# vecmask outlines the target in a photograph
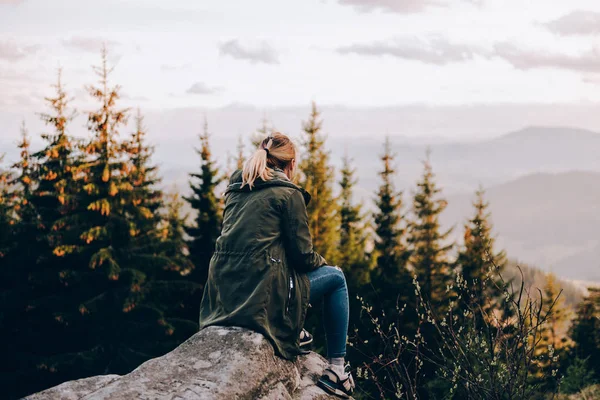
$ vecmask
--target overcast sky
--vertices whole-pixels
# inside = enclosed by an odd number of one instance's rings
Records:
[[[258,110],[290,106],[307,106],[313,99],[326,106],[339,105],[357,109],[390,106],[453,107],[506,104],[532,106],[555,104],[587,107],[600,101],[600,3],[596,0],[311,0],[294,1],[260,0],[247,1],[147,0],[0,0],[0,112],[20,116],[32,110],[39,111],[43,96],[48,95],[58,66],[63,66],[66,85],[79,107],[85,107],[87,98],[82,86],[94,80],[90,65],[98,63],[101,44],[106,43],[116,67],[113,80],[123,86],[124,102],[150,111],[196,107],[221,108],[235,103],[256,106]],[[591,113],[570,118],[587,128],[597,123]]]

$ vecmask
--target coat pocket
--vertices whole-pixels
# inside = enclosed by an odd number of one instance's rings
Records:
[[[290,309],[290,305],[292,301],[292,297],[294,292],[294,281],[293,276],[291,273],[288,277],[288,292],[286,308],[286,314],[289,315]]]
[[[294,282],[292,274],[289,274],[286,278],[286,283],[287,295],[285,299],[285,311],[286,315],[289,315],[290,307],[294,290]],[[282,261],[281,259],[270,256],[269,255],[271,263],[278,265],[279,268],[283,268]]]

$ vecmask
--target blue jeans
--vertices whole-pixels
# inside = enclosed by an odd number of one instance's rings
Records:
[[[332,266],[323,266],[307,274],[310,282],[310,302],[315,303],[322,300],[324,301],[324,324],[327,341],[327,358],[345,357],[346,353],[346,345],[349,320],[349,304],[348,291],[345,277],[342,271]]]

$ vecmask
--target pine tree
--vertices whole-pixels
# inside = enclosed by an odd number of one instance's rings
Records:
[[[15,243],[14,250],[8,260],[8,264],[17,269],[22,278],[21,280],[26,279],[27,270],[33,267],[38,262],[39,252],[39,247],[38,243],[39,239],[38,230],[39,221],[37,212],[33,202],[34,193],[34,189],[36,185],[36,168],[33,162],[30,147],[30,140],[28,132],[23,121],[21,128],[21,141],[17,144],[20,151],[20,160],[11,167],[16,171],[15,177],[9,184],[15,188],[13,195],[14,202],[12,208],[15,219],[15,223],[13,231]],[[20,285],[15,281],[15,286]]]
[[[7,296],[8,291],[14,289],[14,280],[13,276],[15,272],[14,266],[9,264],[9,256],[14,248],[15,242],[14,234],[15,232],[15,218],[13,208],[15,198],[11,184],[13,177],[12,171],[2,165],[5,156],[0,154],[0,301],[0,326],[7,327],[8,325],[7,313],[4,306],[10,305]],[[2,338],[2,333],[6,333],[6,328],[0,331],[0,343],[6,343]]]
[[[238,170],[243,169],[244,164],[246,160],[244,153],[244,144],[241,136],[240,135],[238,139],[237,152],[238,150],[236,162],[236,167]]]
[[[580,358],[590,358],[590,360],[600,360],[600,289],[596,288],[588,288],[589,293],[578,306],[573,320],[569,330],[569,336],[573,343],[573,356]],[[589,364],[594,372],[594,379],[600,383],[600,366],[596,361]]]
[[[132,260],[134,264],[144,263],[153,270],[151,277],[158,279],[177,279],[191,271],[191,261],[186,257],[187,247],[172,247],[169,237],[165,237],[164,227],[175,222],[172,216],[166,215],[171,220],[165,220],[163,209],[171,210],[173,204],[165,205],[162,191],[156,187],[161,182],[157,172],[157,167],[150,163],[155,149],[146,142],[146,130],[141,112],[138,108],[136,119],[136,128],[127,144],[131,166],[130,178],[132,190],[132,197],[127,213],[131,221],[131,225],[137,227],[132,243]],[[151,270],[146,270],[146,274],[150,274]]]
[[[202,297],[202,285],[189,279],[190,273],[194,270],[194,266],[188,256],[189,252],[188,244],[185,239],[185,222],[187,215],[182,215],[183,203],[179,195],[175,192],[167,195],[161,226],[161,253],[170,260],[170,268],[166,269],[158,284],[159,288],[167,285],[169,290],[160,291],[158,298],[168,298],[170,304],[168,310],[171,323],[175,326],[179,325],[180,330],[185,327],[184,331],[189,336],[198,330],[198,319],[200,302],[197,300]]]
[[[380,357],[397,359],[399,355],[393,341],[397,334],[409,336],[414,335],[417,323],[414,311],[415,300],[410,296],[414,291],[407,268],[407,261],[410,253],[405,244],[405,225],[403,213],[403,193],[396,190],[394,182],[396,174],[390,140],[386,137],[383,153],[380,158],[382,167],[379,173],[380,183],[375,200],[375,209],[373,213],[374,247],[370,255],[372,262],[369,275],[370,285],[364,285],[356,290],[361,303],[358,307],[351,307],[351,325],[355,325],[355,333],[359,339],[360,347],[355,350],[354,346],[350,347],[349,355],[353,364],[371,364]],[[365,382],[365,389],[376,391],[383,387],[393,392],[397,390],[389,379],[387,368],[376,368],[374,372],[377,376],[377,387],[372,386],[371,380]],[[412,370],[412,363],[402,353],[398,362]]]
[[[376,266],[371,274],[371,279],[375,288],[379,295],[379,301],[383,301],[382,307],[385,313],[390,316],[395,316],[397,307],[402,307],[408,300],[404,294],[409,292],[406,285],[410,285],[407,273],[406,264],[409,252],[404,243],[405,229],[402,223],[402,192],[396,191],[393,180],[396,172],[393,166],[394,157],[392,153],[390,141],[386,138],[383,155],[380,157],[384,168],[379,173],[382,180],[376,202],[377,211],[373,215],[375,227],[375,246]]]
[[[24,207],[19,206],[22,220],[16,224],[19,237],[10,263],[15,271],[20,271],[23,276],[19,281],[13,281],[7,295],[19,293],[6,302],[11,304],[13,320],[6,326],[11,326],[12,338],[6,341],[11,343],[9,350],[2,352],[10,372],[1,374],[9,383],[9,392],[19,395],[25,390],[41,389],[61,380],[54,368],[44,369],[43,359],[57,348],[63,348],[71,339],[57,322],[55,313],[65,301],[58,295],[64,286],[60,275],[64,265],[51,253],[59,237],[54,225],[67,212],[66,194],[68,189],[74,193],[77,189],[71,176],[73,145],[66,133],[66,126],[73,116],[69,114],[68,99],[61,82],[61,73],[59,69],[55,96],[44,98],[50,107],[50,113],[39,114],[43,121],[52,128],[52,132],[41,134],[47,146],[39,151],[22,158],[17,167],[21,170],[19,187],[23,190],[14,192],[22,199],[29,199]],[[23,169],[23,165],[35,165],[35,169],[28,168],[28,173]],[[29,216],[23,218],[25,209]],[[23,156],[30,151],[22,151]]]
[[[410,263],[413,268],[425,300],[431,302],[433,309],[440,315],[446,311],[447,297],[446,289],[453,278],[448,253],[454,245],[445,243],[451,231],[441,232],[439,217],[447,205],[446,201],[438,197],[441,191],[437,186],[434,180],[434,176],[428,156],[424,163],[424,171],[421,179],[417,185],[417,191],[414,196],[412,211],[414,220],[409,224],[408,244],[410,244],[412,253]]]
[[[9,189],[9,183],[11,180],[11,176],[10,171],[0,168],[0,262],[7,255],[12,243],[12,226],[14,223],[12,216],[11,206],[12,200],[12,195]],[[1,166],[4,159],[4,155],[0,155],[0,164]]]
[[[67,133],[68,124],[74,119],[76,112],[69,107],[69,99],[62,82],[62,70],[58,69],[57,83],[53,85],[55,92],[54,97],[45,97],[51,112],[40,114],[42,121],[53,130],[41,135],[47,146],[32,155],[39,167],[38,176],[38,184],[35,190],[33,200],[40,218],[39,233],[43,240],[40,251],[42,262],[40,266],[40,275],[36,282],[45,288],[49,282],[56,280],[46,274],[53,268],[52,276],[56,278],[57,273],[56,268],[57,262],[56,257],[52,252],[58,241],[57,222],[70,211],[74,204],[67,203],[68,193],[77,193],[81,187],[76,184],[73,176],[76,160],[76,143]],[[40,291],[54,289],[48,287]]]
[[[532,383],[540,385],[540,389],[544,392],[554,391],[556,388],[556,374],[559,369],[560,358],[566,354],[567,338],[560,335],[568,318],[567,311],[564,305],[564,300],[561,296],[557,278],[551,273],[546,276],[546,282],[542,292],[542,308],[540,317],[545,319],[542,324],[540,329],[537,333],[538,338],[534,338],[536,345],[534,352],[537,359],[532,372]]]
[[[100,78],[100,85],[88,87],[90,93],[100,104],[99,109],[88,114],[88,127],[92,137],[77,149],[66,134],[66,97],[59,80],[56,97],[48,98],[53,112],[41,116],[55,131],[44,136],[48,146],[34,156],[40,165],[34,176],[40,180],[31,196],[39,210],[37,233],[46,233],[44,243],[50,256],[38,257],[38,266],[20,269],[27,272],[28,285],[23,292],[29,295],[18,316],[24,322],[11,329],[20,340],[2,341],[16,347],[16,358],[7,351],[2,351],[8,370],[0,375],[0,387],[12,386],[8,392],[11,396],[21,396],[65,381],[93,375],[129,372],[142,362],[170,351],[196,331],[200,286],[185,278],[192,266],[183,247],[174,243],[168,234],[162,235],[163,223],[174,224],[176,217],[162,218],[162,193],[154,187],[159,182],[151,162],[152,148],[146,144],[141,115],[130,140],[121,140],[120,133],[126,122],[129,110],[117,108],[119,86],[110,87],[108,78],[111,71],[107,64],[107,52],[103,50],[102,65],[95,69]],[[19,219],[19,231],[24,210],[22,200],[31,190],[26,186],[28,173],[21,173],[13,183],[18,183],[19,207],[10,209]],[[29,165],[24,150],[19,170]],[[10,293],[3,290],[2,301]]]
[[[21,129],[21,140],[18,145],[20,152],[20,160],[13,165],[14,176],[10,183],[13,188],[12,213],[13,223],[11,231],[13,242],[12,248],[3,262],[3,286],[0,310],[3,328],[0,333],[1,351],[3,355],[2,364],[0,368],[0,385],[7,388],[6,392],[11,396],[19,395],[18,387],[24,385],[23,372],[34,367],[31,361],[39,352],[42,332],[47,334],[42,320],[34,318],[30,312],[36,282],[40,278],[36,274],[40,268],[40,257],[42,249],[40,231],[40,221],[34,202],[34,192],[37,185],[37,171],[30,149],[30,141],[24,123]]]
[[[128,118],[128,109],[120,109],[117,105],[120,87],[110,85],[109,76],[112,70],[108,66],[106,49],[103,49],[101,66],[93,68],[99,77],[99,85],[88,86],[89,93],[101,106],[88,114],[88,128],[91,133],[91,139],[80,147],[85,156],[77,160],[73,168],[76,191],[67,190],[65,204],[71,205],[67,213],[55,223],[58,240],[53,250],[55,256],[60,257],[58,274],[60,289],[55,291],[53,297],[40,304],[38,312],[51,314],[55,325],[51,330],[57,343],[39,363],[50,374],[39,381],[48,383],[103,373],[127,373],[147,359],[163,354],[173,347],[173,341],[183,340],[190,331],[177,331],[166,313],[171,305],[157,302],[152,297],[157,290],[149,284],[165,263],[149,246],[140,246],[140,242],[145,243],[142,232],[151,232],[155,218],[149,210],[148,201],[140,199],[140,193],[148,193],[153,202],[148,184],[151,174],[145,173],[151,168],[144,165],[146,152],[135,146],[136,141],[124,141],[120,136]]]
[[[186,227],[186,234],[190,237],[189,242],[190,257],[195,267],[194,271],[190,274],[190,279],[202,285],[206,283],[210,259],[214,251],[216,240],[220,234],[222,219],[221,209],[219,205],[219,201],[214,190],[222,180],[211,154],[209,142],[208,122],[205,120],[203,133],[200,135],[201,147],[197,152],[200,156],[200,173],[190,173],[191,178],[198,182],[190,181],[191,195],[184,198],[196,213],[193,225]]]
[[[45,97],[50,112],[40,114],[41,119],[52,131],[40,134],[46,145],[39,151],[35,152],[32,156],[38,166],[36,187],[34,191],[32,200],[39,216],[38,233],[41,239],[39,246],[40,259],[38,268],[31,274],[36,277],[31,280],[32,287],[36,285],[34,297],[43,296],[54,291],[58,282],[58,272],[60,263],[52,251],[60,238],[57,229],[57,222],[67,214],[74,205],[67,203],[68,194],[77,193],[80,188],[75,181],[73,175],[77,158],[75,141],[67,133],[68,124],[72,121],[76,114],[69,106],[69,99],[62,82],[62,72],[59,68],[57,76],[57,83],[51,86],[55,89],[54,97]]]
[[[129,221],[131,240],[129,257],[121,260],[121,264],[140,273],[139,288],[133,286],[132,291],[139,290],[144,295],[134,297],[121,329],[130,328],[130,337],[132,341],[143,333],[147,339],[141,343],[126,342],[128,355],[123,359],[121,368],[129,369],[148,358],[163,354],[173,349],[198,330],[197,317],[199,310],[194,301],[200,294],[201,286],[185,277],[194,268],[187,256],[187,249],[172,240],[183,239],[163,235],[163,224],[174,224],[176,215],[167,214],[167,221],[162,213],[165,207],[162,190],[156,188],[160,181],[156,166],[152,164],[154,148],[147,143],[146,132],[141,112],[138,108],[134,132],[124,145],[127,155],[131,193],[125,208],[125,214]]]
[[[14,210],[21,226],[25,229],[23,225],[27,225],[27,229],[31,229],[30,226],[36,227],[37,223],[37,215],[34,206],[31,201],[35,184],[34,180],[36,173],[31,154],[30,147],[30,137],[23,121],[21,128],[21,141],[17,144],[20,151],[20,160],[11,167],[17,170],[18,174],[11,183],[18,187],[18,192],[15,194],[19,201],[17,205],[15,205]]]
[[[265,113],[261,122],[261,126],[258,128],[256,132],[261,136],[266,136],[269,134],[273,133],[275,130],[274,126],[272,125],[267,117],[266,113]]]
[[[122,373],[143,361],[145,355],[137,354],[130,347],[132,327],[125,331],[123,327],[142,294],[140,289],[146,276],[140,271],[128,268],[126,261],[131,256],[132,240],[135,230],[128,217],[127,208],[132,200],[131,165],[128,160],[128,144],[119,136],[127,121],[129,110],[117,108],[120,86],[111,86],[109,78],[112,71],[108,64],[108,51],[103,47],[101,65],[93,68],[99,79],[98,84],[85,87],[91,97],[99,103],[99,108],[87,114],[87,125],[91,136],[89,141],[83,142],[78,149],[82,154],[71,167],[76,191],[67,190],[64,203],[71,205],[66,213],[54,224],[58,239],[52,253],[60,259],[61,268],[59,272],[61,291],[57,295],[61,302],[53,307],[58,329],[66,331],[61,339],[67,342],[60,347],[53,347],[56,353],[48,355],[42,364],[64,380],[101,373],[115,372]]]
[[[35,192],[35,203],[39,213],[43,229],[51,242],[52,238],[52,228],[61,215],[67,212],[69,206],[66,202],[66,194],[67,190],[75,191],[73,187],[75,183],[73,177],[76,145],[71,137],[67,133],[67,126],[75,116],[75,110],[71,111],[69,107],[69,99],[62,82],[62,72],[59,68],[57,82],[54,86],[55,90],[54,97],[45,97],[51,112],[39,114],[44,123],[52,128],[52,132],[42,134],[42,139],[46,142],[46,146],[40,151],[32,154],[39,166],[39,184]]]
[[[492,319],[491,312],[502,312],[495,317],[499,318],[506,318],[510,310],[505,304],[504,293],[507,284],[500,279],[507,263],[504,251],[495,252],[494,247],[495,240],[492,236],[492,227],[490,221],[490,215],[487,211],[488,203],[484,201],[484,191],[481,189],[476,192],[476,199],[473,205],[475,209],[475,214],[464,227],[464,244],[458,256],[457,263],[461,273],[469,288],[469,299],[465,299],[476,309],[480,310]]]
[[[189,251],[188,244],[185,239],[185,221],[188,215],[182,215],[183,205],[179,194],[176,192],[167,195],[166,209],[166,213],[161,225],[161,238],[165,246],[165,255],[175,260],[181,260],[177,263],[187,267],[179,270],[182,277],[190,274],[194,267],[188,257]]]
[[[148,244],[155,239],[156,230],[161,218],[159,211],[163,206],[162,199],[162,192],[155,187],[161,182],[157,175],[157,167],[149,164],[155,148],[146,144],[146,129],[143,122],[143,116],[138,108],[136,118],[136,128],[127,144],[131,165],[131,170],[129,174],[132,190],[131,217],[136,224],[139,231],[135,236]]]
[[[341,191],[340,197],[341,203],[339,208],[340,226],[339,261],[346,274],[349,287],[358,288],[369,282],[369,263],[366,257],[366,244],[367,236],[365,230],[365,224],[360,205],[353,205],[353,189],[356,182],[354,175],[355,170],[351,166],[351,161],[346,154],[343,160],[343,166],[341,172],[341,179],[339,183]]]
[[[271,134],[275,132],[275,128],[269,121],[265,113],[262,119],[261,124],[255,131],[251,133],[250,139],[251,145],[252,143],[252,148],[256,148],[260,145],[264,138]]]
[[[446,201],[439,197],[441,190],[437,187],[428,155],[424,163],[424,171],[421,179],[417,184],[417,190],[414,196],[412,207],[412,219],[409,223],[407,242],[411,251],[409,263],[416,281],[420,289],[419,294],[433,314],[433,318],[440,320],[450,311],[454,294],[446,290],[454,280],[448,253],[453,246],[446,243],[451,231],[441,232],[439,217],[446,206]],[[427,323],[427,318],[422,314],[422,307],[418,306],[419,311],[415,321],[418,325],[419,334],[424,343],[423,351],[425,359],[439,357],[441,349],[437,348],[438,334],[434,327]],[[421,371],[427,384],[424,389],[433,393],[444,392],[448,389],[442,381],[433,378],[437,367],[433,362],[425,362]]]
[[[307,208],[310,229],[314,248],[332,265],[336,264],[339,256],[336,245],[339,241],[339,237],[336,204],[332,191],[333,187],[333,168],[329,163],[329,153],[325,149],[325,140],[321,133],[322,122],[316,105],[313,101],[311,114],[308,121],[303,123],[304,137],[303,145],[305,149],[304,156],[300,166],[303,176],[301,185],[312,196]]]
[[[574,394],[579,392],[583,389],[596,383],[597,381],[594,376],[594,371],[590,367],[590,356],[583,358],[575,357],[567,369],[563,380],[561,381],[560,392],[564,394]]]
[[[129,249],[131,234],[124,207],[132,197],[131,165],[128,161],[128,144],[120,138],[120,131],[127,123],[129,109],[117,109],[120,86],[110,87],[109,79],[112,69],[108,65],[108,55],[105,47],[102,52],[102,65],[93,69],[99,78],[99,86],[87,86],[88,94],[101,105],[99,109],[88,113],[88,129],[92,135],[91,140],[83,145],[82,150],[86,157],[75,166],[74,176],[82,186],[81,193],[73,193],[69,200],[78,205],[61,225],[67,230],[62,234],[63,242],[53,250],[58,257],[73,254],[94,271],[101,271],[110,280],[115,281],[119,279],[121,269],[117,260],[118,256]]]
[[[547,312],[548,316],[545,323],[545,334],[543,339],[547,344],[552,346],[555,350],[559,350],[567,344],[566,340],[560,333],[564,331],[564,326],[569,318],[567,309],[564,304],[564,298],[558,285],[558,280],[554,274],[549,273],[546,278],[546,283],[543,292],[543,312]]]
[[[17,226],[13,208],[18,200],[14,195],[15,188],[10,185],[14,180],[14,174],[3,166],[0,169],[0,328],[0,351],[2,355],[0,362],[0,387],[2,387],[3,395],[9,398],[17,398],[18,394],[13,388],[14,371],[19,359],[15,344],[18,329],[17,324],[19,320],[19,311],[23,304],[23,268],[11,260],[14,255],[16,241],[15,237]],[[3,161],[4,156],[0,156],[0,162]]]

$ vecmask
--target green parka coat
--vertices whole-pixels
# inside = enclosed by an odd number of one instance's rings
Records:
[[[232,173],[225,195],[225,204],[223,226],[210,262],[208,277],[200,308],[200,329],[212,325],[241,326],[261,333],[272,343],[276,354],[290,360],[294,360],[299,353],[299,335],[303,326],[309,301],[310,287],[306,273],[326,264],[326,260],[313,250],[306,208],[311,196],[305,191],[291,182],[280,169],[275,169],[271,180],[264,181],[258,178],[251,189],[246,185],[242,188],[242,170]]]

